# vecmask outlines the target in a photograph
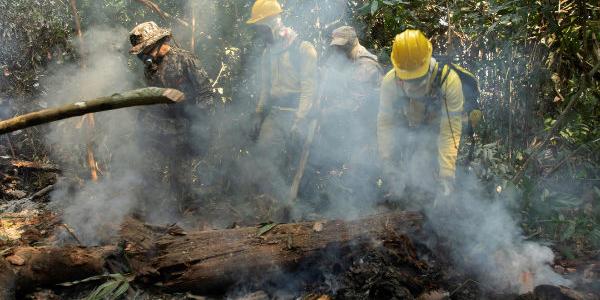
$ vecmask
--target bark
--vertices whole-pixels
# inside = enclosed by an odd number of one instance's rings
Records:
[[[19,116],[6,120],[0,122],[0,134],[3,134],[42,124],[95,112],[117,109],[134,106],[177,103],[183,100],[184,94],[177,90],[151,87],[135,90],[82,102],[78,102],[66,105],[60,107],[47,109]]]
[[[291,270],[302,261],[313,257],[333,247],[368,245],[374,241],[384,239],[392,240],[398,237],[398,232],[404,232],[416,229],[422,219],[421,214],[406,212],[378,215],[355,221],[335,221],[309,222],[277,225],[265,234],[257,235],[257,228],[246,228],[190,233],[183,236],[168,234],[158,235],[142,225],[129,222],[124,228],[122,235],[128,243],[129,260],[135,273],[150,283],[158,282],[169,291],[219,292],[236,283],[245,280],[246,276],[254,277],[258,274],[262,276],[282,270]]]
[[[96,275],[103,274],[107,257],[116,253],[116,247],[109,246],[105,247],[86,248],[71,246],[61,248],[51,247],[19,247],[4,255],[4,260],[0,268],[0,281],[4,288],[0,290],[5,299],[11,299],[10,295],[14,295],[17,292],[27,291],[37,287],[83,279]]]
[[[152,226],[130,219],[123,224],[121,234],[125,246],[124,253],[132,271],[140,282],[159,285],[170,291],[186,291],[209,292],[223,291],[233,284],[250,276],[264,276],[282,269],[292,269],[304,260],[312,258],[332,247],[372,245],[376,240],[394,240],[399,238],[399,234],[414,230],[421,224],[422,217],[419,213],[401,212],[392,214],[378,215],[355,221],[329,221],[280,224],[267,231],[255,227],[186,233],[176,227],[162,227]],[[68,246],[63,248],[53,247],[21,247],[4,254],[5,269],[0,264],[0,283],[5,287],[15,286],[17,292],[21,293],[42,286],[79,280],[104,273],[108,257],[116,258],[121,251],[112,246],[88,248]],[[5,295],[10,295],[12,289],[4,288]]]

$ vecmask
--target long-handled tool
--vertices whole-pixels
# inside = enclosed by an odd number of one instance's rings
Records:
[[[314,118],[310,123],[308,128],[307,137],[304,142],[300,158],[298,167],[291,185],[289,198],[291,202],[296,201],[301,181],[304,174],[305,170],[309,157],[310,153],[310,149],[314,140],[316,133],[318,125],[318,119]]]

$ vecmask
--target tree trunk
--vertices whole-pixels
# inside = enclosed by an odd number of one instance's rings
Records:
[[[124,255],[138,281],[153,284],[160,283],[166,290],[177,291],[217,292],[225,290],[233,284],[250,276],[264,276],[283,269],[292,269],[304,260],[312,258],[332,247],[362,246],[371,245],[378,240],[392,241],[400,238],[399,234],[417,229],[423,219],[419,213],[399,212],[398,213],[378,215],[355,221],[324,221],[274,225],[259,228],[255,227],[185,233],[176,227],[162,227],[152,226],[130,219],[123,224],[121,234],[125,246]],[[84,279],[104,272],[108,256],[117,257],[117,247],[85,247],[68,246],[63,248],[51,247],[19,247],[4,255],[4,269],[0,264],[0,283],[5,287],[15,286],[18,293],[22,293],[40,286]],[[11,288],[4,288],[4,295],[11,295]]]
[[[78,102],[66,105],[60,107],[47,109],[19,116],[6,120],[0,122],[0,134],[3,134],[22,129],[42,124],[90,113],[116,109],[135,106],[161,104],[169,104],[181,102],[184,98],[184,94],[177,90],[151,87],[126,92],[96,99],[84,102]]]

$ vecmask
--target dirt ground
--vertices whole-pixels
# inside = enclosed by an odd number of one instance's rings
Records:
[[[490,290],[466,274],[455,272],[441,245],[438,250],[420,241],[428,240],[424,231],[412,236],[398,236],[389,241],[384,240],[368,247],[331,245],[328,249],[301,262],[297,269],[284,271],[267,277],[259,276],[236,284],[225,294],[215,295],[170,294],[162,292],[159,287],[132,282],[124,299],[298,299],[315,300],[338,299],[587,299],[600,299],[594,291],[600,290],[600,260],[593,257],[583,260],[569,260],[558,258],[555,263],[555,270],[576,282],[574,289],[546,286],[537,287],[532,293],[521,295],[507,295]],[[64,243],[78,243],[77,234],[61,220],[60,213],[48,204],[50,192],[60,173],[52,169],[11,164],[2,168],[1,190],[3,195],[0,205],[0,253],[7,254],[13,246],[57,245]],[[34,292],[23,296],[27,299],[82,299],[91,293],[96,287],[105,282],[105,277],[86,282],[37,288]],[[209,210],[204,210],[203,216],[218,216],[226,213],[233,214],[237,220],[228,226],[256,225],[260,219],[241,215],[232,205],[222,202]],[[258,196],[256,208],[268,207],[269,198]],[[201,229],[206,223],[188,218],[187,223]]]

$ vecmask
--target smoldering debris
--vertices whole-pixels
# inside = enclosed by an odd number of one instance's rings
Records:
[[[481,282],[506,291],[525,292],[539,284],[569,284],[566,280],[554,273],[550,267],[554,256],[548,247],[524,240],[517,222],[501,200],[460,194],[453,204],[461,208],[455,211],[444,206],[429,207],[421,203],[411,203],[412,207],[425,210],[434,233],[450,246],[454,264],[462,270],[476,274]],[[141,198],[135,189],[144,184],[144,175],[138,170],[154,158],[145,156],[137,143],[131,142],[143,138],[135,134],[136,120],[134,111],[122,111],[98,115],[96,133],[98,137],[95,142],[98,147],[103,176],[98,183],[63,184],[52,194],[53,202],[64,211],[64,221],[73,227],[80,239],[89,245],[98,244],[108,240],[124,217],[156,200]],[[140,74],[130,71],[125,46],[127,29],[90,29],[84,36],[84,68],[74,65],[59,67],[43,84],[48,90],[46,101],[52,105],[73,99],[85,99],[135,87]],[[227,176],[236,177],[228,181],[239,185],[230,197],[238,197],[244,201],[243,195],[253,188],[246,182],[253,181],[258,185],[266,182],[275,183],[276,194],[285,195],[288,189],[284,175],[277,171],[267,172],[279,168],[262,156],[266,154],[258,152],[240,142],[248,139],[241,120],[239,126],[221,127],[218,135],[210,135],[212,145],[218,144],[220,149],[232,148],[247,157],[252,156],[252,162],[233,163],[230,170],[219,170],[223,156],[213,156],[197,164],[204,168],[198,171],[200,185],[221,183],[220,179]],[[348,275],[356,284],[366,282],[375,273],[385,280],[384,284],[378,281],[367,287],[361,286],[359,292],[375,291],[376,295],[415,295],[422,290],[410,286],[409,277],[396,270],[387,270],[383,275],[376,270],[391,265],[402,268],[404,262],[389,262],[394,255],[386,251],[363,260],[377,262],[365,268],[358,259]],[[52,127],[46,141],[55,149],[55,155],[67,169],[79,170],[85,165],[81,149],[88,137],[85,128],[80,129],[75,122],[66,121]],[[369,190],[361,201],[351,202],[342,194],[328,189],[330,203],[321,210],[303,204],[321,200],[309,199],[297,205],[296,216],[335,216],[353,219],[375,211],[373,206],[379,200],[374,181],[373,190]],[[410,177],[391,184],[397,194],[402,195],[404,186],[417,184],[422,189],[432,189],[431,174],[421,174],[418,159],[410,169]],[[307,2],[302,10],[294,11],[294,23],[300,27],[304,24],[324,21],[315,19],[314,8]],[[237,105],[244,107],[249,105],[242,100],[234,99],[229,110],[217,112],[210,120],[239,120]],[[205,129],[213,124],[206,120],[193,120],[196,135],[206,137]],[[340,7],[319,10],[319,14],[330,20],[339,19]],[[162,222],[171,219],[168,212],[158,211],[156,219]],[[364,120],[357,120],[347,131],[359,130],[364,125]],[[214,16],[207,15],[207,11],[199,10],[203,20],[213,21]],[[333,294],[342,291],[336,283],[328,287]],[[530,273],[533,278],[531,283],[523,283],[523,277]],[[228,226],[220,219],[212,222],[220,227]],[[319,42],[322,48],[327,37],[321,36]],[[356,158],[371,163],[370,157]],[[207,145],[198,145],[198,149],[206,150]],[[245,204],[242,208],[247,209],[253,205]],[[245,75],[256,73],[254,68]],[[349,298],[356,291],[348,291]]]
[[[133,194],[134,188],[140,184],[140,177],[135,167],[145,162],[135,138],[135,110],[121,110],[95,114],[95,127],[91,127],[86,119],[92,116],[62,121],[51,125],[46,141],[51,147],[53,155],[68,173],[77,176],[87,169],[86,152],[91,140],[103,176],[100,182],[82,182],[75,185],[63,181],[52,194],[52,203],[64,211],[64,221],[72,227],[86,244],[94,244],[105,239],[100,236],[116,232],[110,227],[119,224],[123,217],[139,204]],[[74,64],[52,66],[53,70],[52,74],[41,82],[47,93],[44,99],[50,106],[59,105],[67,102],[94,98],[136,87],[136,76],[129,70],[126,43],[127,29],[121,28],[98,27],[85,31],[83,38],[82,65]]]

